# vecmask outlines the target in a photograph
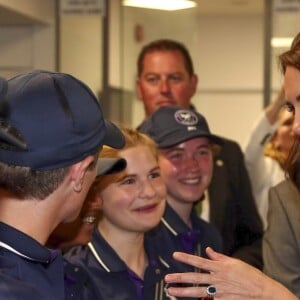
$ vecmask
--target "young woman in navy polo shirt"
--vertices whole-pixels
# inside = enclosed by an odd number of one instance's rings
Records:
[[[161,177],[157,159],[157,151],[155,143],[147,136],[130,129],[122,129],[127,144],[121,151],[106,147],[102,151],[100,157],[113,158],[120,157],[126,159],[127,165],[125,170],[117,173],[98,177],[89,194],[92,201],[96,199],[101,203],[101,211],[97,225],[92,235],[91,242],[87,245],[73,248],[65,255],[72,261],[78,263],[86,269],[98,292],[98,299],[112,300],[119,299],[137,300],[148,299],[170,299],[165,290],[164,275],[173,270],[158,254],[153,252],[153,247],[148,247],[144,238],[146,232],[153,228],[159,223],[165,208],[166,189]]]

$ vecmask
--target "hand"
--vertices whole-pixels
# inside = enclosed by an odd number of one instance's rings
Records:
[[[207,297],[206,287],[196,286],[195,285],[203,284],[216,286],[217,292],[213,299],[243,300],[250,299],[298,299],[291,294],[282,286],[265,275],[257,269],[237,259],[229,257],[214,251],[210,248],[206,248],[206,252],[210,260],[200,257],[179,252],[173,254],[174,259],[179,261],[209,272],[210,273],[178,273],[166,275],[165,280],[168,283],[181,283],[194,284],[190,287],[168,287],[168,293],[173,296],[182,297]]]

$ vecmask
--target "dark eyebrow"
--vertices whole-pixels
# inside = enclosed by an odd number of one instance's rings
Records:
[[[210,144],[208,143],[206,144],[202,144],[197,147],[198,148],[209,148]]]
[[[169,76],[172,75],[181,75],[179,76],[184,75],[184,73],[179,71],[175,71],[177,72],[172,72],[168,74]]]
[[[123,176],[116,181],[116,183],[119,183],[128,178],[134,178],[138,175],[134,174],[124,174],[124,176]]]
[[[161,152],[166,154],[170,153],[174,151],[180,151],[182,152],[186,150],[183,148],[181,148],[177,146],[167,149],[162,149],[160,150]],[[206,144],[202,144],[196,147],[198,148],[195,149],[199,149],[206,148],[206,149],[210,147],[210,143],[209,142]]]
[[[116,181],[118,183],[119,183],[128,178],[134,178],[138,177],[138,175],[134,173],[130,174],[131,173],[127,173],[125,174]],[[158,166],[156,166],[150,170],[149,173],[156,171],[160,171],[160,167]]]
[[[297,101],[300,101],[300,96],[299,94],[296,98]]]
[[[145,73],[144,76],[160,76],[160,74],[155,72],[147,72],[149,73]]]
[[[180,148],[176,146],[175,147],[163,149],[160,149],[161,152],[167,154],[174,151],[181,151],[181,152],[185,150],[181,148]]]
[[[160,171],[160,167],[158,166],[154,167],[154,168],[150,170],[150,174],[151,172]]]

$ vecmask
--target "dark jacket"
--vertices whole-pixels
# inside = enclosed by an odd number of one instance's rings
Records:
[[[214,159],[214,168],[212,180],[209,186],[210,222],[218,228],[223,238],[223,250],[225,254],[238,258],[258,268],[262,269],[262,240],[263,232],[262,223],[257,211],[248,174],[246,170],[243,154],[238,144],[230,140],[223,138],[223,143],[221,151]]]
[[[86,289],[88,283],[86,274],[81,268],[71,265],[65,261],[59,251],[51,251],[27,235],[6,224],[0,222],[0,299],[14,300],[29,299],[49,300],[78,299],[94,299],[94,292],[92,288]]]

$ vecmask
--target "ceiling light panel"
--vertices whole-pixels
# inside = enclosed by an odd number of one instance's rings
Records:
[[[124,6],[128,6],[135,7],[153,9],[164,10],[171,11],[192,8],[196,6],[196,4],[194,1],[186,0],[124,0],[123,3]]]

